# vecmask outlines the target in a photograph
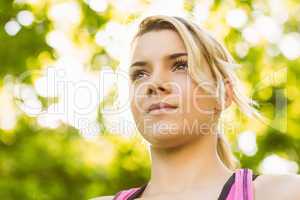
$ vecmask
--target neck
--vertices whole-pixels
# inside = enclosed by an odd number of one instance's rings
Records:
[[[164,193],[172,193],[180,191],[184,191],[191,189],[204,188],[223,185],[232,174],[234,172],[227,168],[220,159],[217,153],[217,140],[215,134],[210,134],[208,135],[202,135],[192,139],[183,145],[177,147],[165,149],[163,148],[156,148],[152,146],[150,148],[152,164],[151,173],[151,178],[143,195],[145,196],[150,195],[154,195]]]

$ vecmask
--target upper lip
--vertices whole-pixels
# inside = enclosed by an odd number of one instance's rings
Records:
[[[156,103],[152,104],[149,106],[147,111],[149,112],[156,109],[167,108],[177,108],[177,106],[173,105],[163,102],[158,102],[160,103]]]

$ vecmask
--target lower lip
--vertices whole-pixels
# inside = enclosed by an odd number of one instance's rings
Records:
[[[155,109],[150,111],[148,114],[154,115],[165,114],[170,113],[174,113],[174,111],[178,108],[162,108],[158,109]]]

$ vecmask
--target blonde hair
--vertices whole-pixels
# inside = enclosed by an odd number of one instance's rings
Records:
[[[253,106],[258,104],[243,93],[243,89],[239,80],[235,73],[234,68],[238,65],[224,46],[215,39],[206,31],[191,21],[186,20],[180,17],[161,15],[148,16],[140,22],[139,29],[132,42],[139,36],[151,31],[168,29],[177,32],[183,41],[188,53],[188,71],[192,78],[204,89],[211,94],[217,94],[218,99],[221,104],[221,111],[224,107],[226,93],[225,88],[225,82],[229,82],[232,89],[233,96],[233,100],[244,114],[251,117],[254,117],[260,120],[266,120]],[[238,162],[230,148],[230,146],[223,134],[218,134],[217,147],[217,151],[220,158],[227,168],[233,170],[238,167]],[[209,80],[200,67],[205,60],[208,63],[213,80]]]

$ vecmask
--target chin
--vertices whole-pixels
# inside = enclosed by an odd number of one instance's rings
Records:
[[[148,133],[143,135],[143,136],[151,145],[152,146],[156,148],[172,148],[180,146],[184,144],[190,140],[192,138],[188,136],[184,136],[177,132],[173,132],[172,134],[164,133]]]

